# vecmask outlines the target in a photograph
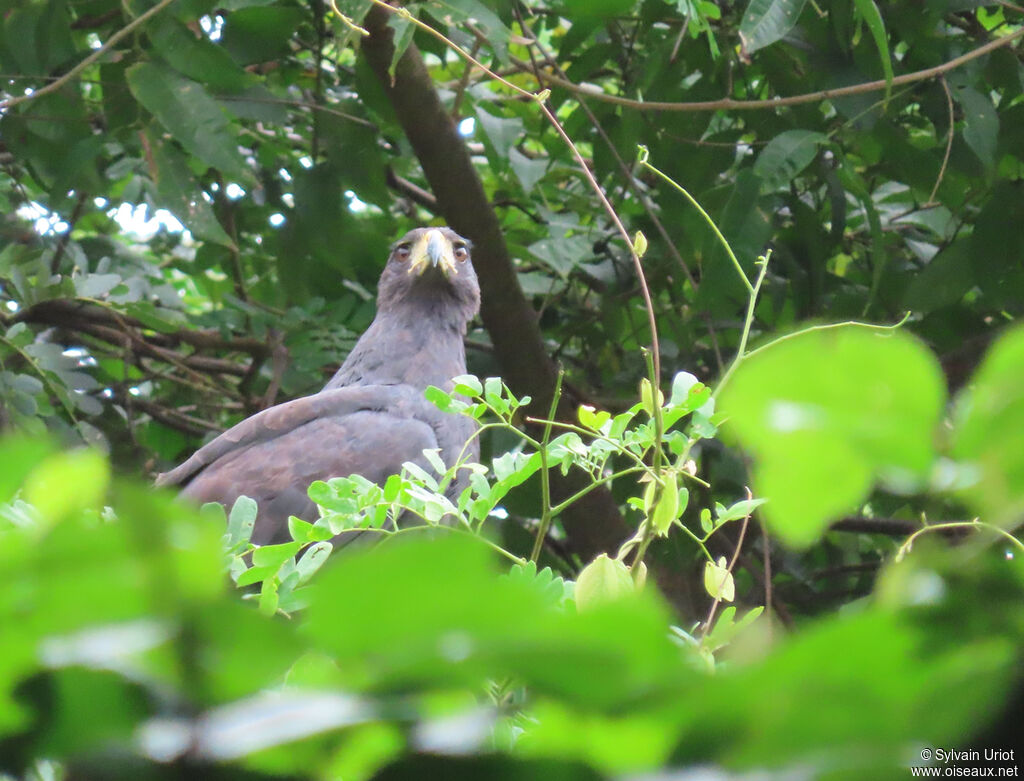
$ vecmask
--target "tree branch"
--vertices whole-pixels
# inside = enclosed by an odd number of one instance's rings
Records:
[[[112,311],[87,301],[67,299],[50,299],[19,311],[15,316],[5,317],[0,312],[0,322],[12,324],[19,322],[67,327],[73,330],[81,323],[97,324],[123,329],[125,325],[142,332],[146,327],[141,321]],[[271,350],[266,343],[251,337],[224,338],[217,330],[201,330],[184,329],[172,332],[157,332],[144,335],[144,341],[160,347],[176,347],[186,344],[198,349],[222,352],[241,352],[260,358],[270,357]]]
[[[756,100],[725,98],[709,101],[681,102],[643,101],[607,94],[596,88],[577,84],[550,73],[540,71],[535,74],[548,86],[564,88],[578,95],[642,111],[666,111],[691,112],[725,110],[763,110],[797,105],[870,92],[929,79],[946,73],[964,64],[1004,46],[1007,46],[1024,35],[1024,26],[1006,36],[992,41],[940,65],[894,77],[890,83],[883,79],[853,85],[790,96]],[[535,73],[530,63],[511,56],[510,61],[523,72]]]
[[[385,172],[385,180],[388,187],[429,211],[436,212],[438,208],[437,200],[433,194],[395,173],[389,165]]]

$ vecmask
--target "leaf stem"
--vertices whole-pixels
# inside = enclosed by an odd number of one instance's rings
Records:
[[[756,304],[761,286],[766,274],[771,255],[770,248],[764,255],[759,257],[757,263],[760,267],[758,275],[749,295],[747,309],[741,336],[736,355],[718,384],[712,395],[716,396],[727,383],[734,371],[746,356],[746,347],[753,321]]]
[[[651,412],[655,428],[655,440],[653,446],[651,472],[656,479],[654,493],[649,511],[644,519],[637,551],[630,569],[634,582],[638,583],[641,576],[644,556],[656,533],[652,517],[662,498],[664,487],[663,479],[677,479],[673,473],[662,475],[662,456],[663,422],[661,414],[660,390],[657,384],[653,384],[651,391]],[[654,366],[652,356],[645,351],[649,372],[654,375]]]
[[[641,145],[638,160],[639,164],[649,170],[683,195],[700,214],[710,227],[725,250],[729,258],[749,293],[754,293],[754,287],[742,267],[731,246],[720,230],[715,222],[697,200],[682,186],[648,161],[648,149]]]
[[[549,425],[583,435],[590,436],[597,440],[605,442],[615,447],[620,454],[626,456],[631,459],[641,467],[645,469],[648,468],[641,457],[617,441],[596,433],[594,431],[573,424],[560,421],[550,420],[543,420],[531,417],[526,419],[530,422],[535,423],[545,423]]]
[[[849,327],[859,327],[872,330],[887,331],[899,330],[909,319],[912,313],[908,310],[903,317],[896,323],[891,325],[881,325],[856,321],[847,321],[836,323],[819,324],[800,329],[772,340],[750,351],[746,357],[750,357],[777,344],[810,332]]]
[[[599,486],[610,483],[619,478],[630,474],[642,471],[646,471],[647,467],[631,467],[619,471],[588,483],[588,485],[552,508],[552,515],[557,515],[573,503],[587,494]]]
[[[525,565],[528,561],[514,554],[482,536],[458,527],[435,525],[416,525],[392,531],[380,528],[365,528],[344,530],[356,533],[363,533],[367,532],[381,534],[385,539],[394,538],[400,535],[426,531],[442,530],[446,533],[451,533],[469,537],[485,545],[514,563]]]
[[[550,484],[550,479],[548,467],[548,449],[553,421],[561,395],[564,369],[559,366],[547,422],[546,422],[539,451],[541,458],[541,474],[542,514],[531,554],[530,561],[537,562],[551,524],[553,514],[551,505]]]

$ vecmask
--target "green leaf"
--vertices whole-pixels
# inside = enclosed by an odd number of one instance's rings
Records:
[[[43,3],[10,8],[4,20],[4,35],[5,52],[10,58],[9,62],[29,74],[43,72],[45,66],[41,61],[36,32],[42,17],[47,13]]]
[[[903,306],[916,312],[926,313],[955,304],[961,300],[975,284],[972,260],[972,254],[977,251],[973,246],[972,237],[966,237],[957,240],[945,247],[933,257],[924,268],[912,276],[903,299]]]
[[[235,179],[247,180],[250,176],[238,149],[238,142],[224,111],[202,86],[168,68],[144,61],[129,68],[126,77],[132,93],[141,104],[154,115],[185,149],[208,165]]]
[[[411,20],[392,14],[388,20],[388,26],[394,30],[393,37],[393,47],[392,55],[388,70],[389,76],[394,79],[397,64],[412,42],[417,28]],[[416,14],[415,9],[411,13]]]
[[[735,598],[735,587],[733,577],[727,566],[727,561],[725,557],[720,557],[717,562],[705,562],[704,575],[704,588],[712,598],[728,602],[732,602]]]
[[[54,454],[44,460],[26,477],[23,489],[23,498],[35,507],[43,519],[52,522],[60,521],[71,514],[86,509],[98,509],[106,493],[110,478],[109,464],[102,453],[89,449],[81,449]]]
[[[691,390],[695,387],[703,385],[694,375],[688,372],[678,372],[673,379],[669,403],[674,406],[682,403],[689,398]]]
[[[453,379],[454,387],[453,392],[472,398],[482,396],[483,392],[483,385],[475,375],[459,375]]]
[[[585,427],[599,432],[605,424],[611,417],[610,413],[604,410],[596,411],[593,406],[583,404],[578,407],[577,414],[580,423]]]
[[[179,20],[169,15],[162,15],[156,25],[151,25],[148,31],[154,50],[171,66],[181,74],[217,90],[237,92],[256,83],[256,78],[243,69],[234,61],[223,47],[213,43],[205,36],[198,37]]]
[[[981,92],[967,86],[959,86],[953,91],[964,112],[964,121],[963,138],[985,167],[990,170],[996,163],[996,151],[1000,125],[997,112],[990,98]]]
[[[788,188],[790,182],[806,168],[814,159],[820,146],[829,143],[828,137],[820,132],[805,130],[787,130],[772,138],[760,153],[753,167],[753,172],[765,182],[765,189]]]
[[[449,411],[453,405],[453,399],[446,391],[436,386],[431,385],[426,388],[424,392],[424,397],[442,411]]]
[[[494,404],[495,400],[502,400],[502,382],[500,377],[495,377],[491,376],[484,379],[484,396],[487,401]]]
[[[734,520],[738,520],[747,517],[758,507],[765,503],[768,500],[761,498],[754,498],[756,499],[742,500],[737,502],[727,508],[721,507],[720,511],[716,513],[716,517],[717,525]]]
[[[962,494],[985,520],[998,522],[1019,521],[1024,508],[1024,448],[1021,441],[1024,428],[1024,327],[1017,326],[1005,334],[992,346],[970,384],[957,399],[952,455],[963,462],[975,477],[972,484],[962,490]]]
[[[153,165],[152,174],[160,197],[174,213],[197,238],[205,239],[227,247],[234,247],[234,243],[219,223],[210,204],[202,197],[201,188],[189,169],[186,156],[170,141],[152,139],[153,134],[149,134]]]
[[[247,569],[238,576],[236,580],[236,584],[239,588],[262,582],[267,578],[271,578],[279,571],[279,566],[265,565],[267,566],[255,566]]]
[[[95,273],[74,277],[75,292],[81,298],[101,298],[123,282],[122,277],[118,274],[103,274]]]
[[[673,523],[679,516],[681,512],[680,505],[680,493],[678,483],[672,474],[667,474],[663,476],[665,483],[656,507],[651,516],[651,521],[656,531],[659,536],[667,536]],[[688,492],[683,495],[688,496]]]
[[[294,556],[303,545],[298,542],[285,543],[270,545],[265,545],[257,548],[252,555],[252,560],[254,567],[278,567],[286,561]]]
[[[617,16],[628,15],[636,4],[635,0],[566,0],[566,7],[572,17],[587,18],[593,18],[602,20]]]
[[[383,494],[383,500],[388,503],[394,502],[398,497],[404,485],[401,475],[392,475],[388,477],[382,490]]]
[[[727,201],[714,215],[720,231],[728,238],[733,250],[749,277],[753,278],[756,269],[753,262],[764,249],[766,243],[772,238],[775,207],[761,194],[766,184],[749,166],[738,171],[734,182],[722,191]],[[711,311],[719,311],[721,307],[730,307],[741,300],[746,303],[747,291],[730,259],[716,236],[701,222],[698,228],[705,260],[696,300]]]
[[[886,85],[885,98],[887,102],[890,96],[893,77],[893,70],[886,32],[881,14],[874,0],[855,0],[855,4],[858,14],[867,26],[873,38],[877,48],[885,77]]]
[[[444,474],[447,468],[443,460],[440,456],[440,448],[423,449],[423,456],[434,470],[439,474]]]
[[[641,380],[640,391],[641,403],[644,409],[650,417],[654,417],[656,410],[655,404],[660,408],[664,403],[664,397],[661,390],[657,388],[657,402],[655,402],[654,393],[650,380],[646,377]]]
[[[711,632],[709,632],[704,642],[705,647],[713,652],[731,643],[736,636],[755,621],[764,611],[763,607],[756,607],[747,611],[738,621],[734,621],[737,607],[729,605],[722,610]]]
[[[508,159],[512,170],[518,179],[525,193],[531,195],[535,186],[546,174],[549,162],[546,158],[529,158],[513,146],[508,151]]]
[[[795,26],[807,0],[750,0],[739,27],[739,32],[744,52],[749,55],[781,39]]]
[[[326,541],[321,541],[308,548],[303,555],[297,562],[297,570],[299,574],[299,584],[307,582],[322,566],[326,562],[333,550],[333,544]]]
[[[256,84],[234,92],[221,92],[216,95],[218,104],[236,119],[242,119],[269,124],[281,124],[288,120],[288,103],[279,98],[271,91],[261,84]]]
[[[259,603],[259,609],[262,614],[266,616],[273,616],[277,611],[279,600],[279,584],[276,578],[268,578],[263,581],[260,594]]]
[[[617,600],[634,592],[635,587],[628,567],[617,559],[613,559],[603,552],[587,565],[580,573],[576,581],[575,596],[577,608],[581,611],[586,611],[601,603]]]
[[[53,450],[51,443],[45,438],[29,438],[22,436],[9,436],[0,441],[0,463],[3,467],[0,471],[0,503],[9,503],[26,478]]]
[[[312,523],[305,521],[294,516],[289,516],[288,521],[289,534],[294,542],[305,543],[311,541],[311,537],[314,527]]]
[[[1018,641],[1000,633],[997,615],[1011,621],[1002,604],[981,610],[970,598],[956,599],[964,572],[946,582],[931,569],[928,576],[939,581],[941,607],[916,604],[912,613],[876,609],[848,610],[805,627],[758,662],[739,665],[687,691],[676,704],[686,719],[680,751],[700,756],[708,738],[704,728],[713,722],[715,731],[736,736],[714,754],[718,761],[752,767],[766,762],[778,767],[801,757],[810,763],[821,757],[847,757],[838,775],[848,778],[893,778],[906,771],[906,746],[926,734],[929,745],[939,746],[963,733],[964,713],[983,707],[994,696],[1003,704],[1007,676],[1013,676]],[[1008,609],[1019,619],[1020,603]],[[722,707],[743,700],[742,708]],[[1020,600],[1019,584],[1010,590]],[[870,664],[851,664],[852,660],[870,660]],[[1002,588],[988,584],[998,594]]]
[[[637,231],[635,235],[633,246],[633,250],[637,257],[643,258],[647,251],[648,247],[648,242],[642,231]]]
[[[914,338],[902,332],[876,332],[853,324],[831,328],[805,331],[779,340],[749,355],[719,394],[719,409],[728,417],[728,429],[755,455],[754,483],[759,496],[770,500],[764,507],[764,517],[781,538],[793,546],[809,545],[821,536],[832,519],[852,510],[866,498],[874,479],[883,480],[892,491],[912,491],[923,482],[935,458],[933,441],[945,400],[944,379],[935,357]]]
[[[698,381],[695,376],[687,372],[678,372],[674,378],[669,402],[664,415],[664,424],[666,429],[670,428],[681,418],[699,409],[704,416],[710,416],[714,411],[714,401],[711,396],[712,392],[711,388]]]
[[[228,15],[222,32],[221,44],[239,64],[244,66],[273,60],[289,52],[289,42],[293,34],[305,17],[304,11],[300,8],[275,5],[267,7],[252,7],[240,9]]]
[[[253,499],[243,495],[238,497],[233,504],[228,517],[228,526],[227,531],[229,548],[243,542],[248,542],[251,538],[254,527],[258,509],[257,504]]]
[[[489,159],[494,166],[504,170],[508,164],[508,150],[514,147],[524,130],[522,119],[517,117],[497,116],[486,109],[482,104],[478,104],[476,110],[476,118],[483,133],[483,137],[488,143]]]
[[[510,37],[512,33],[495,11],[493,3],[476,0],[435,0],[439,8],[443,10],[446,18],[458,23],[472,22],[482,33],[485,46],[489,46],[502,63],[507,62],[507,51]],[[622,0],[627,3],[634,0]]]
[[[363,686],[407,687],[421,681],[435,690],[463,683],[477,686],[500,675],[511,674],[539,698],[556,692],[560,700],[572,703],[605,704],[631,702],[656,681],[669,679],[679,671],[678,652],[666,638],[667,612],[650,589],[635,594],[633,598],[600,603],[581,613],[562,609],[533,583],[496,576],[498,562],[492,551],[481,542],[458,535],[445,535],[433,540],[402,538],[346,556],[344,564],[320,572],[306,615],[305,635],[337,657],[339,666]]]
[[[431,491],[436,491],[438,488],[438,482],[435,476],[430,474],[417,464],[413,462],[405,462],[402,466],[403,470],[409,474],[415,481],[425,486]]]
[[[709,508],[701,508],[699,516],[699,521],[702,529],[706,534],[710,534],[714,530],[715,526],[712,520],[712,515]]]
[[[528,248],[531,254],[563,278],[567,277],[592,251],[591,242],[587,240],[586,236],[576,234],[567,236],[554,234],[533,242]]]

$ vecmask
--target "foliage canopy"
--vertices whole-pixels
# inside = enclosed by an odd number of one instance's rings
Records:
[[[213,768],[233,776],[546,778],[611,777],[705,764],[822,777],[904,776],[922,746],[1010,746],[1020,733],[1023,549],[1015,536],[1024,508],[1024,332],[1012,326],[1024,305],[1024,87],[1022,11],[1012,3],[968,0],[709,3],[704,0],[430,0],[396,8],[374,0],[126,0],[14,0],[0,11],[0,428],[20,433],[0,444],[0,773],[146,776]],[[323,517],[292,520],[292,543],[251,549],[252,504],[197,515],[137,485],[240,417],[320,387],[373,316],[373,288],[389,242],[411,226],[444,221],[474,241],[484,309],[468,340],[471,375],[427,395],[437,405],[483,421],[483,462],[456,503],[437,490],[451,476],[409,470],[382,487],[342,477],[310,488]],[[338,556],[328,540],[358,527],[384,543]],[[423,517],[426,527],[387,528],[402,511]],[[224,588],[230,577],[260,609]]]

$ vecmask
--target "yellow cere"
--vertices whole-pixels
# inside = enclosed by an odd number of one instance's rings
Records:
[[[422,273],[428,264],[436,267],[440,266],[442,271],[447,275],[458,273],[452,243],[438,230],[429,230],[419,237],[411,251],[408,273]]]

